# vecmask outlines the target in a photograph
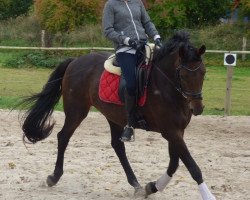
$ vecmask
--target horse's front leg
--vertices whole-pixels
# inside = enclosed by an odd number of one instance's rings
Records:
[[[183,139],[183,137],[178,137],[176,143],[175,149],[178,153],[180,158],[190,173],[193,179],[197,182],[199,189],[201,195],[203,200],[216,200],[216,199],[212,193],[211,193],[206,184],[203,180],[202,175],[202,173],[200,169],[195,161],[192,157]]]
[[[170,159],[168,168],[167,170],[157,181],[148,183],[146,186],[145,191],[146,189],[146,197],[149,195],[158,191],[163,191],[168,184],[172,178],[173,175],[176,171],[179,165],[179,157],[176,152],[174,146],[170,141],[168,145],[169,151],[169,155]]]
[[[163,190],[167,185],[171,179],[171,178],[173,174],[176,170],[178,166],[178,158],[180,158],[184,164],[186,166],[192,177],[197,183],[203,200],[214,200],[216,199],[213,195],[209,190],[207,186],[203,180],[201,171],[200,169],[192,157],[183,139],[183,133],[179,133],[169,140],[169,147],[170,161],[169,166],[167,172],[162,175],[156,182],[152,182],[148,184],[147,183],[146,190],[147,195],[154,193],[158,191],[163,191]]]
[[[118,157],[123,168],[127,177],[128,183],[132,186],[134,187],[136,193],[140,192],[142,188],[137,179],[131,167],[126,155],[125,147],[124,143],[119,140],[121,139],[119,139],[123,130],[123,127],[121,127],[108,120],[110,126],[111,134],[111,145],[113,148],[115,152]]]

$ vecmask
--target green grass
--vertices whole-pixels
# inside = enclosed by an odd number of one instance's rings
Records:
[[[40,92],[43,86],[46,82],[52,70],[46,69],[37,69],[33,68],[21,69],[12,69],[0,67],[0,108],[2,108],[11,109],[15,107],[21,99],[35,93]],[[61,101],[58,105],[57,109],[62,110],[62,104]]]
[[[32,68],[24,69],[18,69],[0,68],[1,73],[0,74],[0,91],[1,97],[5,96],[10,97],[23,96],[28,95],[35,92],[40,91],[43,85],[47,80],[51,70],[45,69],[36,69]]]
[[[6,108],[11,109],[19,102],[21,98],[35,93],[40,92],[43,86],[46,82],[49,76],[52,71],[51,69],[37,69],[33,68],[19,69],[13,69],[0,67],[0,108]],[[226,67],[222,66],[211,66],[207,68],[207,72],[203,88],[205,109],[204,112],[205,115],[224,115],[224,107],[226,88],[226,83],[227,71]],[[232,87],[232,92],[231,115],[246,115],[250,116],[250,108],[249,104],[250,94],[250,68],[246,68],[235,67],[234,71]],[[58,110],[62,110],[62,102],[60,101],[57,107]]]
[[[0,51],[0,65],[2,65],[8,60],[16,56],[16,53],[12,52],[14,53],[11,53],[7,51]]]
[[[227,68],[223,66],[218,66],[216,67],[208,67],[203,89],[204,93],[204,102],[205,106],[204,114],[220,115],[224,115],[224,109],[226,90]],[[235,67],[233,74],[232,86],[231,99],[231,115],[250,115],[250,108],[249,104],[250,94],[250,68],[243,68]]]

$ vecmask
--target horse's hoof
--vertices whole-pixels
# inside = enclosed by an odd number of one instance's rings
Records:
[[[145,187],[145,198],[146,198],[150,195],[157,192],[157,190],[155,186],[155,182],[149,182]]]
[[[137,187],[136,189],[135,187],[135,191],[134,194],[135,198],[144,197],[145,197],[145,189],[142,187]]]
[[[59,179],[57,181],[54,175],[49,175],[47,178],[47,185],[50,187],[54,186],[55,184],[56,186],[56,182],[57,183]]]

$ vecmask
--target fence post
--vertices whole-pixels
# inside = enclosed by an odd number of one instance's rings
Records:
[[[41,33],[41,46],[43,47],[47,46],[45,44],[45,30],[42,30]]]
[[[231,94],[232,82],[233,70],[233,66],[229,65],[228,67],[227,65],[227,76],[226,91],[225,107],[225,115],[228,116],[230,115],[231,103]]]
[[[243,40],[242,51],[246,51],[247,39],[246,37],[243,37]],[[246,55],[244,52],[242,55],[242,61],[245,61],[246,57]]]
[[[225,107],[225,114],[226,116],[230,115],[231,103],[231,91],[232,85],[233,67],[237,65],[236,64],[237,54],[233,54],[229,52],[224,54],[224,65],[228,66],[227,67],[227,79],[226,90]]]

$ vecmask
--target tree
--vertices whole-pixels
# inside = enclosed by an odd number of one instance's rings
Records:
[[[186,9],[186,13],[188,25],[190,27],[206,25],[213,24],[217,23],[221,17],[222,17],[226,14],[226,10],[229,8],[231,0],[219,0],[221,1],[215,0],[205,0],[207,1],[201,0],[183,0],[185,4]]]
[[[186,9],[184,5],[183,0],[148,0],[147,2],[149,14],[152,20],[155,24],[157,28],[163,35],[167,33],[168,29],[176,29],[185,26],[187,17],[186,16]]]
[[[147,3],[148,10],[153,22],[154,22],[161,33],[165,34],[170,29],[177,29],[186,27],[191,28],[197,26],[199,27],[204,25],[213,24],[219,22],[219,19],[225,15],[226,11],[229,7],[231,0],[205,0],[207,1],[201,0],[144,0],[144,3]]]
[[[21,15],[29,13],[28,12],[30,7],[33,3],[33,0],[1,0],[0,3],[0,20],[5,20],[9,18],[15,18]]]
[[[241,0],[239,6],[241,16],[250,18],[250,1],[248,0]]]
[[[52,33],[61,32],[69,32],[75,30],[79,26],[84,24],[95,23],[100,19],[102,13],[101,11],[105,0],[46,0],[35,0],[35,11],[39,21],[44,28]]]

